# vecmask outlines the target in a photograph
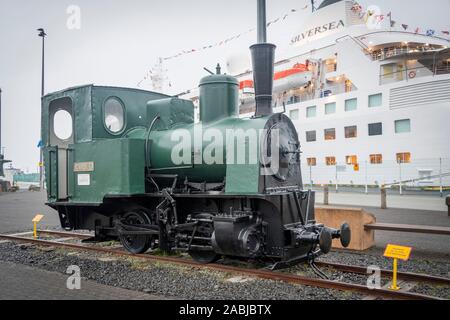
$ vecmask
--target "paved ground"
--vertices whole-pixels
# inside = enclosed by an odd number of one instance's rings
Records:
[[[37,192],[20,191],[16,193],[0,193],[0,233],[28,230],[32,230],[32,223],[31,221],[36,214],[42,214],[45,216],[40,225],[42,227],[52,227],[59,226],[59,220],[57,212],[49,207],[45,206],[46,198],[45,193]]]
[[[0,261],[0,299],[128,299],[156,299],[160,298],[136,292],[100,285],[92,281],[82,280],[82,289],[73,291],[66,288],[67,275],[48,272],[20,265],[10,264]],[[330,193],[330,204],[362,207],[376,216],[378,222],[399,223],[444,226],[450,226],[450,219],[447,215],[446,208],[443,204],[444,199],[434,196],[404,196],[388,195],[388,204],[391,209],[383,210],[379,209],[379,194],[370,194]],[[32,226],[31,220],[35,214],[40,213],[46,216],[39,227],[59,227],[59,221],[55,211],[45,206],[45,194],[38,192],[29,192],[25,191],[11,194],[0,194],[0,233],[31,230]],[[376,247],[372,249],[370,254],[381,255],[382,250],[387,243],[392,243],[411,246],[414,248],[413,254],[423,254],[433,259],[437,258],[446,260],[450,258],[449,236],[376,231]],[[319,205],[323,200],[323,196],[319,192],[316,199]],[[395,209],[396,206],[413,209]]]
[[[409,195],[387,194],[387,206],[390,208],[396,208],[422,210],[443,211],[447,212],[447,207],[445,203],[445,199],[437,196]],[[369,194],[359,193],[351,193],[345,192],[335,193],[334,191],[330,191],[329,196],[329,201],[330,205],[345,205],[360,206],[381,207],[381,197],[380,193]],[[323,192],[317,192],[316,199],[318,203],[323,203]]]
[[[158,300],[162,299],[162,297],[147,294],[119,288],[102,285],[92,281],[81,279],[81,286],[80,290],[69,290],[66,285],[69,275],[46,271],[21,265],[0,261],[0,300]]]

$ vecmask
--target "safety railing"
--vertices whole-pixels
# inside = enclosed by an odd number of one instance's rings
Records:
[[[379,164],[373,164],[368,161],[361,162],[356,165],[350,165],[343,163],[338,163],[335,165],[327,165],[324,163],[318,163],[315,165],[309,165],[304,158],[302,161],[302,172],[304,183],[311,187],[322,185],[332,185],[337,191],[346,189],[368,193],[372,190],[385,186],[398,191],[399,195],[410,190],[415,192],[422,191],[438,192],[442,195],[446,192],[450,192],[450,158],[434,158],[432,159],[416,159],[408,163],[400,163],[394,160],[384,160]]]
[[[423,67],[407,68],[399,71],[386,73],[380,75],[380,85],[403,81],[408,81],[417,78],[428,76],[432,76],[446,74],[450,73],[450,66],[435,67],[429,66],[431,67],[421,66]]]

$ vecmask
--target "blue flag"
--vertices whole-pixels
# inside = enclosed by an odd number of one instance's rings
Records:
[[[426,35],[429,36],[433,36],[435,34],[435,30],[431,29],[429,29],[426,31]]]

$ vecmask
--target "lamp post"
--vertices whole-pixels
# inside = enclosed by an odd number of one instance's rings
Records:
[[[2,90],[0,87],[0,177],[3,177],[4,175],[4,170],[3,165],[12,161],[6,160],[4,158],[5,151],[4,153],[5,148],[3,146],[2,148],[1,139],[1,124],[2,104],[1,97],[2,99]]]
[[[1,100],[2,90],[0,87],[0,161],[3,160],[2,154],[3,155],[2,151],[1,136],[1,118],[2,114],[1,105]]]
[[[41,77],[42,75],[41,82],[41,100],[44,95],[45,89],[45,84],[44,80],[45,72],[45,38],[47,35],[42,27],[36,30],[39,32],[38,36],[42,38],[42,72]],[[40,152],[39,172],[40,190],[42,191],[44,190],[43,171],[43,152],[41,144],[39,144]]]

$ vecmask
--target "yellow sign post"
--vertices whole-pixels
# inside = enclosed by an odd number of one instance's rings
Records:
[[[398,259],[405,261],[409,259],[412,248],[410,247],[400,246],[398,245],[388,244],[384,253],[384,256],[389,258],[393,258],[393,277],[392,284],[390,288],[390,289],[395,290],[400,290],[400,287],[397,286],[397,279]]]
[[[34,239],[37,239],[37,223],[38,223],[43,219],[44,215],[39,214],[35,216],[32,221],[33,223],[33,235]]]

